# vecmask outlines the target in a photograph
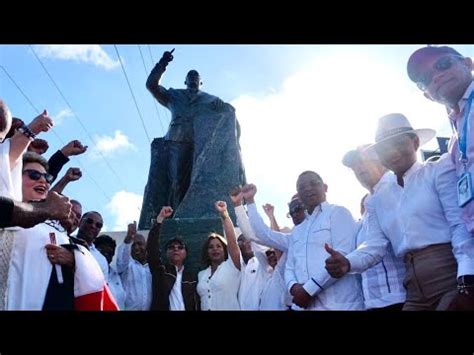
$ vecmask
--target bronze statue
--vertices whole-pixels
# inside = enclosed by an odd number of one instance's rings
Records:
[[[167,144],[169,157],[168,162],[168,176],[170,183],[168,200],[169,204],[173,209],[177,209],[178,206],[183,199],[189,187],[193,162],[194,140],[193,125],[195,117],[199,112],[200,107],[208,105],[212,109],[216,111],[222,109],[225,103],[217,97],[208,94],[200,90],[202,83],[199,73],[195,70],[190,70],[187,75],[185,81],[186,89],[167,89],[160,85],[160,80],[167,66],[173,59],[173,50],[165,52],[148,77],[146,85],[148,89],[158,101],[161,104],[171,111],[171,120],[168,131],[164,137]]]
[[[148,77],[146,86],[159,103],[171,111],[171,121],[166,135],[162,138],[156,138],[153,142],[149,177],[145,192],[140,224],[141,228],[146,228],[163,206],[171,206],[174,211],[174,218],[197,218],[214,217],[213,201],[225,199],[233,186],[245,183],[245,176],[241,158],[239,141],[240,129],[233,106],[201,90],[202,82],[199,73],[195,70],[191,70],[187,73],[185,81],[186,89],[167,89],[160,84],[160,80],[168,65],[173,59],[173,50],[165,52]]]

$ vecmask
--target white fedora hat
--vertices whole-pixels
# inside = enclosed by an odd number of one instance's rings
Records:
[[[401,135],[409,133],[416,134],[419,138],[420,142],[420,146],[426,143],[436,136],[436,131],[432,129],[413,129],[413,128],[408,120],[403,114],[397,113],[393,113],[380,117],[379,119],[375,137],[375,143],[368,147],[367,149],[371,149],[382,142]]]
[[[367,150],[372,144],[364,144],[357,147],[356,149],[349,151],[343,156],[342,163],[345,166],[352,169],[357,161],[379,161],[378,157],[374,150]]]

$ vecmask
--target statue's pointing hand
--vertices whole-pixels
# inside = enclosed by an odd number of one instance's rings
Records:
[[[166,51],[164,52],[162,57],[160,60],[160,64],[161,64],[166,67],[168,64],[168,63],[172,61],[174,57],[173,57],[172,53],[173,53],[175,49],[174,48],[170,51]]]

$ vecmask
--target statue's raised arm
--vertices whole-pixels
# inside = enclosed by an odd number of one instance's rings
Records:
[[[148,77],[146,84],[147,88],[152,94],[163,106],[168,107],[169,99],[168,90],[160,85],[160,80],[167,66],[174,58],[172,54],[175,50],[174,48],[170,51],[165,51],[162,57],[159,61],[155,66]]]

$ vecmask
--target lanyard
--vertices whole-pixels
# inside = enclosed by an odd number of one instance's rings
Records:
[[[473,90],[470,95],[467,102],[464,114],[464,122],[462,130],[463,130],[463,133],[459,141],[459,147],[461,156],[460,159],[464,167],[464,170],[466,170],[466,166],[468,161],[467,152],[467,136],[469,128],[469,115],[471,108],[472,102],[474,98],[474,90]]]

